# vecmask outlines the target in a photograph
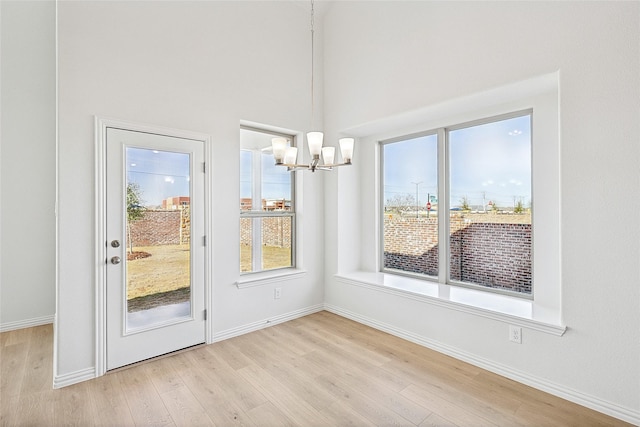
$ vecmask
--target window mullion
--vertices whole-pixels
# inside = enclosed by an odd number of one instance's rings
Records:
[[[253,173],[252,180],[252,211],[258,210],[262,211],[262,175],[261,152],[258,150],[252,150],[252,169]],[[252,271],[262,271],[262,218],[253,218],[252,221]]]
[[[449,260],[450,256],[450,241],[449,237],[450,223],[450,198],[448,180],[449,173],[448,168],[449,155],[448,151],[447,132],[445,128],[440,128],[437,133],[438,147],[438,244],[439,249],[438,258],[438,282],[443,284],[447,283],[450,276],[450,264]]]

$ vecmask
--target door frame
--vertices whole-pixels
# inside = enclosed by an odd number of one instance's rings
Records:
[[[107,199],[106,189],[107,179],[106,150],[107,136],[107,128],[116,128],[125,130],[149,133],[185,139],[189,139],[203,142],[205,163],[204,192],[204,233],[206,237],[204,271],[204,306],[207,313],[205,324],[205,337],[207,345],[213,342],[212,285],[212,236],[211,191],[212,187],[211,158],[211,137],[206,134],[145,124],[136,123],[117,119],[95,116],[95,180],[94,184],[95,190],[95,240],[94,244],[95,256],[95,376],[99,377],[106,373],[107,343],[107,309],[106,305],[107,255],[106,215]]]

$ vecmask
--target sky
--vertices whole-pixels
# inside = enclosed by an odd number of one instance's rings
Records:
[[[461,205],[461,201],[465,196],[472,208],[479,208],[491,202],[507,209],[519,201],[527,208],[531,202],[531,138],[530,115],[449,131],[450,182],[450,206],[456,207]],[[425,205],[429,196],[433,205],[437,202],[437,136],[434,134],[383,145],[384,202],[397,195],[412,197],[415,203],[416,189],[420,206]],[[190,186],[189,174],[190,154],[127,147],[126,152],[127,180],[141,185],[143,206],[158,206],[168,197],[189,196]],[[291,199],[291,174],[283,167],[275,166],[271,151],[240,150],[240,198],[252,198],[252,152],[261,157],[259,162],[262,174],[262,199]]]
[[[286,167],[280,166],[275,166],[275,162],[271,151],[263,151],[241,150],[240,157],[240,198],[252,198],[252,156],[254,152],[261,157],[260,161],[262,184],[261,190],[262,194],[262,199],[280,199],[291,200],[291,172],[288,172]]]
[[[384,198],[385,202],[391,198],[408,196],[412,196],[415,204],[417,194],[420,205],[426,204],[428,196],[437,195],[437,135],[429,135],[384,145]]]
[[[186,153],[181,153],[126,147],[126,165],[127,181],[139,184],[142,194],[142,205],[146,207],[152,207],[161,205],[164,198],[180,196],[190,196],[190,155]]]
[[[240,198],[251,198],[255,196],[261,199],[280,199],[291,200],[292,196],[291,186],[292,180],[292,173],[282,166],[275,166],[275,161],[271,150],[272,138],[284,136],[263,131],[241,128],[240,133]],[[260,188],[253,189],[253,173],[259,174],[261,184]],[[254,191],[261,194],[253,194]]]
[[[512,207],[520,200],[525,208],[531,205],[531,136],[530,115],[449,131],[449,156],[450,202],[451,207],[460,207],[462,198],[466,197],[472,208],[481,208],[491,202],[505,208]],[[384,198],[385,202],[395,195],[412,195],[415,199],[417,185],[420,206],[425,206],[428,195],[437,194],[437,138],[435,134],[384,145]]]

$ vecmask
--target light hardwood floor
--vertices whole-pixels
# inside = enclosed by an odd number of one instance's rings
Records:
[[[249,334],[123,369],[93,380],[52,391],[52,329],[51,325],[0,333],[1,383],[1,425],[156,426],[454,426],[570,426],[629,425],[615,419],[539,391],[422,347],[327,312],[321,312]]]

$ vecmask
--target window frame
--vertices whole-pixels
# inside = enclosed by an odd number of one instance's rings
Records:
[[[242,271],[240,262],[239,274],[241,279],[238,283],[239,286],[241,282],[250,282],[255,279],[260,279],[264,274],[275,275],[284,273],[288,274],[297,272],[297,217],[296,186],[296,175],[293,171],[289,171],[291,183],[290,190],[290,198],[291,206],[289,211],[284,211],[250,210],[246,211],[241,209],[240,197],[239,202],[240,214],[239,219],[252,219],[252,239],[254,244],[256,240],[260,240],[260,245],[252,244],[252,271]],[[261,242],[262,236],[260,232],[258,237],[255,232],[254,219],[262,219],[264,218],[290,218],[291,223],[290,228],[290,242],[291,240],[290,256],[291,262],[289,266],[269,269],[263,269],[261,266],[259,270],[254,269],[256,261],[262,258],[262,246]],[[291,146],[297,146],[297,135],[260,127],[241,125],[240,130],[245,130],[264,134],[276,137],[285,137],[291,141]],[[256,164],[255,156],[257,153],[262,161],[262,154],[252,150],[245,149],[240,146],[240,151],[248,151],[252,153],[252,164]],[[258,184],[262,185],[262,170],[257,179],[255,172],[253,175],[252,187]],[[260,248],[257,254],[254,248]],[[239,231],[242,226],[239,223]],[[239,242],[241,237],[239,234]]]
[[[384,146],[409,140],[436,135],[437,139],[437,160],[436,164],[437,172],[438,197],[440,198],[441,191],[440,184],[441,180],[440,173],[441,170],[440,165],[440,143],[441,139],[439,129],[433,129],[391,138],[378,141],[380,178],[379,179],[379,206],[378,210],[379,214],[379,260],[380,272],[435,282],[439,282],[439,278],[441,268],[439,255],[438,277],[395,269],[389,268],[385,268],[384,241],[384,210],[385,206],[384,189]],[[440,227],[438,227],[438,245],[441,240]]]
[[[378,266],[381,273],[408,277],[449,286],[455,286],[530,300],[534,300],[535,294],[535,278],[533,265],[535,261],[534,230],[535,226],[534,213],[534,188],[535,183],[534,174],[535,167],[534,144],[534,107],[529,107],[504,113],[489,115],[476,119],[469,120],[451,125],[441,126],[432,129],[390,138],[379,140],[377,145],[379,164],[379,206],[378,210],[379,232]],[[527,294],[500,288],[493,288],[474,283],[455,280],[451,278],[450,211],[451,207],[450,192],[450,178],[451,164],[449,135],[453,131],[475,127],[521,117],[529,116],[529,120],[531,137],[530,142],[531,206],[531,293]],[[448,212],[446,215],[438,216],[438,277],[385,267],[384,217],[385,213],[384,180],[385,161],[384,150],[385,146],[392,144],[432,135],[437,135],[437,181],[439,211]]]

